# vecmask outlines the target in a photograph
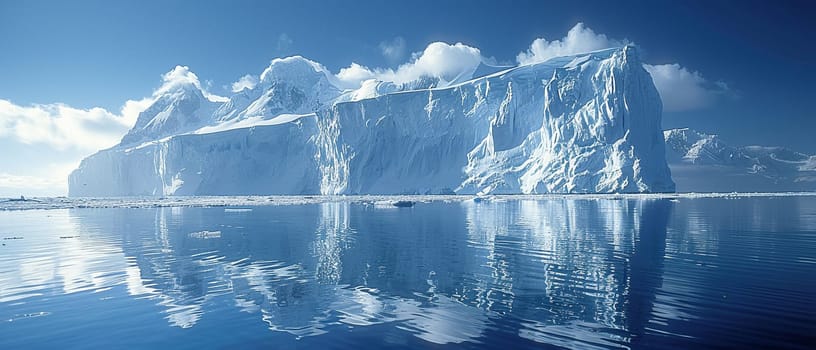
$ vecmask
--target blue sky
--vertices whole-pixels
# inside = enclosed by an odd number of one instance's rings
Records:
[[[665,102],[664,128],[686,126],[721,135],[734,144],[762,144],[787,146],[800,151],[816,153],[816,116],[811,105],[816,98],[816,72],[813,68],[816,5],[808,1],[606,1],[205,1],[0,1],[0,119],[0,149],[0,190],[33,180],[52,194],[65,184],[59,180],[86,155],[103,146],[111,146],[129,126],[122,116],[138,112],[139,104],[162,84],[162,75],[180,64],[190,68],[210,93],[229,96],[232,84],[247,74],[258,75],[272,58],[298,54],[319,62],[335,73],[354,62],[370,68],[396,68],[434,42],[459,43],[478,49],[482,57],[506,64],[517,64],[519,54],[528,51],[538,38],[539,49],[552,52],[555,39],[566,45],[569,31],[575,29],[576,41],[588,40],[597,43],[633,42],[640,46],[644,60],[666,74],[658,84]]]

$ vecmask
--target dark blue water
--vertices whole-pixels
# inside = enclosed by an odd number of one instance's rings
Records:
[[[253,208],[247,211],[219,208],[96,209],[0,212],[0,341],[0,349],[64,348],[276,348],[280,349],[375,348],[804,348],[816,347],[816,197],[781,198],[646,200],[554,200],[487,202],[421,203],[412,208],[382,208],[370,205],[341,203]]]

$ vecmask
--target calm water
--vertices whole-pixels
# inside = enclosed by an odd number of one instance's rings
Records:
[[[621,348],[731,347],[740,348],[813,348],[816,344],[816,197],[785,198],[646,200],[553,200],[488,202],[424,203],[411,208],[388,208],[346,203],[252,208],[248,210],[217,208],[97,209],[0,212],[0,349],[63,348],[356,348]]]

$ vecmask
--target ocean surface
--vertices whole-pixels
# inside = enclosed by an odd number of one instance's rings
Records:
[[[0,349],[170,348],[175,349],[242,348],[308,349],[493,348],[505,349],[680,348],[816,348],[816,197],[792,197],[641,199],[557,198],[551,199],[434,201],[403,208],[362,202],[331,202],[318,204],[224,207],[100,208],[0,211]]]

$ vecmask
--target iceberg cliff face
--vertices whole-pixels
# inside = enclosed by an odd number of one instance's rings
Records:
[[[663,192],[675,190],[665,158],[660,98],[634,47],[626,46],[517,67],[446,87],[412,89],[410,83],[398,86],[367,81],[360,89],[341,91],[323,66],[299,57],[274,60],[254,89],[241,91],[210,112],[197,126],[181,112],[182,128],[167,126],[151,140],[126,136],[121,145],[86,158],[69,179],[71,196],[242,194],[552,193]],[[137,123],[140,136],[152,131]],[[147,120],[154,107],[144,112]]]

